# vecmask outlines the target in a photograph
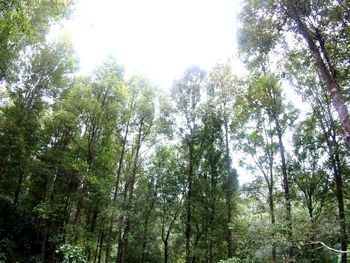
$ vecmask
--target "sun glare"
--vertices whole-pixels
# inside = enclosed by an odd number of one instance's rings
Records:
[[[101,0],[97,1],[87,0],[79,0],[71,19],[65,23],[65,29],[70,34],[81,63],[81,70],[84,74],[89,72],[107,56],[112,55],[118,59],[128,72],[135,72],[147,76],[157,84],[165,88],[169,87],[174,79],[188,67],[195,64],[208,69],[220,60],[224,60],[233,55],[235,51],[235,30],[237,26],[236,15],[238,8],[238,1],[220,0],[179,0],[175,1],[159,0],[151,0],[147,1],[139,0]]]

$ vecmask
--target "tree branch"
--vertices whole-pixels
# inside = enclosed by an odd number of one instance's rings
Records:
[[[345,251],[335,249],[328,246],[323,243],[324,242],[318,241],[313,241],[315,242],[304,243],[304,245],[312,245],[319,244],[325,248],[331,251],[338,253],[345,254],[350,253],[350,251],[349,250]]]

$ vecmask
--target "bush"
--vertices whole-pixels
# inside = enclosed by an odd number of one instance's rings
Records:
[[[60,253],[58,254],[62,255],[62,263],[85,263],[87,262],[84,257],[83,254],[82,249],[76,246],[73,246],[69,244],[65,244],[61,246],[60,246],[58,250],[56,250],[56,253]]]
[[[220,260],[219,263],[239,263],[242,261],[238,258],[235,257],[231,258],[230,258],[226,260]]]

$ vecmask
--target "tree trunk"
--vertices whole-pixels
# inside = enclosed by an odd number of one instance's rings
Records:
[[[122,260],[122,256],[124,244],[123,243],[123,230],[125,217],[123,213],[120,218],[118,233],[118,245],[117,254],[116,263],[120,263]],[[128,189],[128,183],[126,182],[124,187],[123,198],[123,204],[125,204],[127,199]]]
[[[279,121],[276,117],[275,122],[277,133],[279,143],[279,147],[281,159],[281,164],[283,179],[283,184],[285,203],[286,214],[285,215],[287,226],[287,232],[289,245],[288,250],[289,261],[293,259],[293,252],[292,237],[293,233],[292,226],[291,207],[291,203],[289,189],[289,181],[288,177],[287,166],[285,156],[285,152],[283,143],[282,138],[282,132]]]
[[[167,239],[163,241],[164,249],[164,263],[168,263],[168,241]]]
[[[340,227],[341,243],[341,250],[346,252],[347,248],[347,238],[346,223],[344,203],[343,190],[342,167],[340,159],[339,152],[335,132],[335,124],[331,118],[331,129],[332,135],[331,133],[332,142],[330,142],[331,148],[329,149],[331,156],[332,163],[334,176],[336,185],[336,195],[338,206],[338,214]],[[341,253],[341,263],[347,263],[347,253]]]
[[[128,238],[131,226],[130,218],[131,216],[131,209],[133,201],[133,194],[136,177],[136,176],[138,165],[139,152],[141,147],[142,136],[142,132],[144,125],[144,119],[141,119],[140,122],[137,138],[136,147],[136,151],[133,164],[132,170],[129,187],[130,188],[129,193],[129,194],[126,206],[126,214],[124,222],[124,229],[120,244],[119,246],[118,244],[118,254],[121,257],[117,257],[117,263],[125,263],[127,259],[128,245]]]
[[[20,172],[20,173],[17,186],[15,191],[14,198],[14,204],[17,204],[19,197],[22,185],[23,180],[24,178],[24,174]]]
[[[187,181],[188,179],[188,188],[186,204],[186,212],[185,233],[185,255],[186,259],[185,262],[187,263],[191,263],[191,252],[190,248],[191,230],[191,223],[192,217],[191,204],[192,194],[193,174],[193,157],[194,159],[193,152],[193,140],[191,137],[188,143],[189,151],[189,163]]]
[[[344,100],[341,93],[340,88],[335,78],[328,67],[321,54],[322,53],[319,47],[317,46],[311,33],[305,24],[301,19],[296,7],[294,1],[287,1],[286,7],[288,14],[294,21],[297,25],[298,30],[305,40],[319,70],[320,76],[325,83],[333,105],[337,112],[342,128],[344,141],[349,151],[350,151],[350,120],[348,110]],[[327,53],[322,55],[327,56]]]
[[[49,227],[47,222],[45,220],[44,222],[44,229],[41,245],[41,258],[42,262],[45,262],[45,257],[46,247],[48,236]]]
[[[338,213],[340,229],[341,241],[341,250],[346,252],[347,248],[347,236],[346,223],[344,203],[343,190],[342,167],[339,154],[339,148],[336,136],[335,124],[331,113],[328,107],[326,113],[329,117],[329,129],[331,138],[329,138],[329,134],[326,129],[325,125],[322,119],[320,121],[321,126],[325,137],[333,170],[333,174],[335,179],[336,187],[336,195],[338,206]],[[342,253],[341,258],[341,263],[347,263],[347,253]]]
[[[225,122],[224,126],[225,130],[225,139],[226,157],[226,161],[227,183],[226,201],[227,209],[227,254],[228,258],[234,257],[233,256],[233,232],[229,224],[232,223],[232,203],[233,189],[233,185],[230,166],[230,160],[229,146],[228,133],[228,124],[226,119]]]
[[[271,189],[269,189],[269,205],[271,221],[271,225],[274,226],[275,224],[275,214],[274,207],[273,194],[273,190]],[[272,245],[271,252],[272,258],[272,262],[276,262],[276,245],[274,242]]]
[[[77,208],[74,223],[75,227],[77,228],[80,226],[81,222],[81,215],[84,204],[85,193],[87,192],[88,187],[87,178],[84,178],[83,183],[82,192],[80,196],[77,204]],[[79,231],[78,229],[75,238],[75,243],[77,243],[79,241],[80,237]]]
[[[336,187],[336,195],[338,203],[338,208],[339,220],[341,235],[341,250],[346,252],[347,248],[347,240],[345,212],[344,204],[343,191],[343,183],[341,169],[340,164],[340,160],[338,152],[336,152],[335,157],[337,165],[338,171],[335,172],[334,177],[335,175]],[[341,256],[341,263],[346,263],[347,261],[347,253],[342,253]]]
[[[163,220],[162,227],[162,231],[161,238],[163,242],[164,248],[164,263],[167,263],[168,261],[168,253],[169,245],[168,243],[170,235],[173,225],[175,222],[178,216],[178,215],[177,211],[174,215],[174,216],[165,235],[164,236],[165,230],[164,222]]]
[[[115,189],[113,196],[112,208],[113,207],[115,207],[118,194],[118,190],[120,182],[121,175],[125,152],[127,139],[129,130],[129,121],[126,126],[126,128],[124,136],[122,143],[122,148],[118,163],[118,167],[116,176]],[[107,241],[106,248],[106,253],[105,262],[108,263],[110,259],[111,242],[113,229],[114,213],[112,212],[110,219],[108,231]]]
[[[99,248],[98,259],[98,263],[100,263],[102,258],[103,243],[104,239],[104,223],[101,230],[100,239]]]
[[[269,155],[269,165],[270,181],[268,186],[269,192],[269,205],[271,221],[271,224],[274,228],[275,224],[275,218],[274,199],[274,186],[273,167],[273,156],[272,149]],[[275,241],[272,245],[271,251],[272,255],[272,262],[276,262],[276,244]]]
[[[147,242],[148,228],[148,227],[150,216],[155,204],[157,193],[156,189],[153,196],[153,199],[149,209],[147,212],[145,219],[144,226],[144,233],[143,238],[142,249],[141,262],[144,263],[145,261],[145,254]]]
[[[199,241],[201,237],[202,233],[201,233],[199,225],[196,222],[196,225],[195,240],[193,248],[192,263],[196,263],[197,262],[197,258],[198,258],[197,252]]]

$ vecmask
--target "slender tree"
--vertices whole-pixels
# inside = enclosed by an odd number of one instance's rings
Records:
[[[176,109],[181,119],[182,124],[181,127],[181,131],[187,150],[187,158],[188,162],[187,169],[187,188],[185,204],[186,208],[185,233],[185,253],[186,263],[191,263],[191,246],[192,224],[192,207],[193,185],[195,173],[196,158],[195,153],[195,145],[197,141],[197,134],[200,123],[199,122],[199,114],[201,94],[203,88],[205,74],[200,68],[195,67],[187,70],[184,74],[182,78],[175,82],[172,92],[172,97],[176,104]]]

